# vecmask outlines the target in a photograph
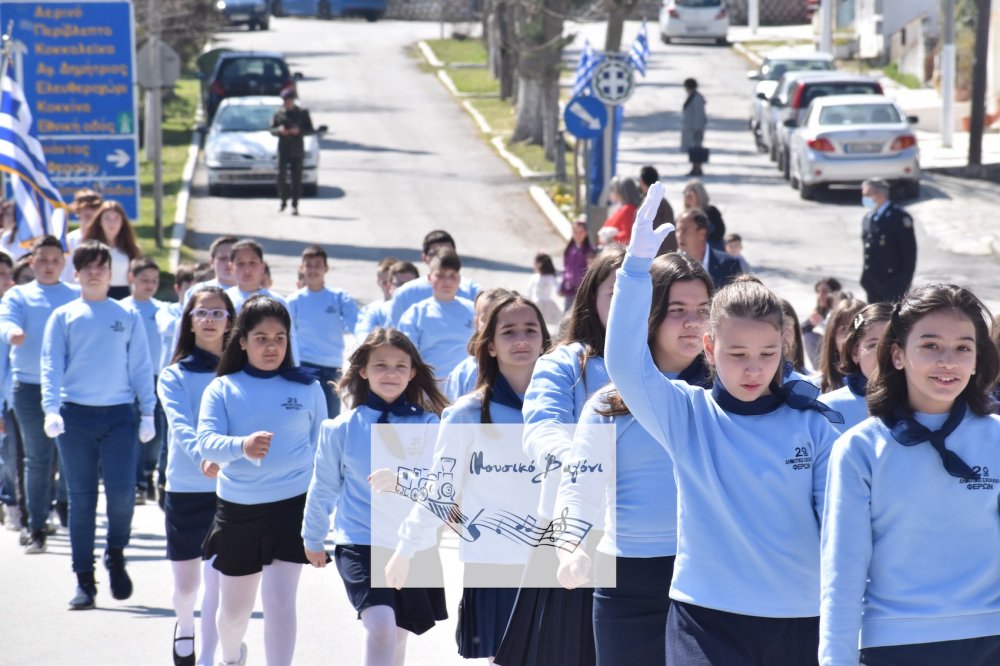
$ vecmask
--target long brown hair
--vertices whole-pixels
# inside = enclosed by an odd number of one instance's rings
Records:
[[[1000,374],[1000,353],[991,336],[992,315],[986,306],[967,288],[955,285],[930,284],[911,291],[893,306],[888,325],[880,340],[877,352],[877,369],[868,385],[867,402],[869,413],[874,416],[885,417],[900,409],[911,411],[905,370],[896,368],[892,358],[893,347],[904,348],[910,333],[916,323],[929,314],[940,311],[948,311],[962,314],[968,317],[974,325],[976,337],[976,354],[975,373],[960,395],[974,414],[981,416],[992,414],[997,405],[991,394]]]
[[[139,257],[142,253],[139,247],[133,227],[121,204],[113,200],[105,200],[100,206],[91,224],[82,233],[82,240],[98,240],[112,248],[116,248],[126,254],[130,260]],[[103,215],[110,211],[117,212],[122,220],[122,225],[115,239],[107,239],[100,223]]]
[[[231,335],[236,317],[235,309],[230,299],[222,288],[215,286],[201,286],[192,295],[185,306],[180,320],[177,324],[179,328],[177,345],[170,362],[172,364],[176,363],[191,354],[196,345],[196,338],[192,328],[192,312],[196,307],[200,296],[213,295],[221,299],[228,314],[227,325],[228,330],[223,338],[223,349],[225,349]]]
[[[495,301],[515,293],[505,288],[498,287],[479,291],[474,300],[474,311],[482,303],[486,308],[487,315],[492,308]],[[476,342],[478,338],[479,332],[478,330],[471,335],[466,348],[469,355],[474,357],[475,353]],[[478,320],[475,325],[478,327]]]
[[[801,373],[805,373],[805,364],[804,347],[801,327],[795,310],[791,303],[785,299],[781,299],[782,310],[786,321],[791,321],[793,325],[793,335],[794,339],[792,348],[784,350],[784,360],[791,362],[794,370]]]
[[[783,333],[784,313],[779,299],[755,276],[745,273],[736,276],[732,281],[721,288],[715,295],[712,301],[709,323],[709,330],[713,341],[722,322],[734,318],[743,318],[766,322],[774,326],[779,334]],[[779,363],[772,381],[780,385],[783,377],[783,363]]]
[[[498,357],[489,354],[489,348],[496,336],[500,315],[505,310],[519,306],[530,307],[536,315],[542,339],[542,354],[547,352],[551,344],[551,338],[541,312],[535,303],[519,294],[509,292],[490,307],[484,327],[475,338],[474,353],[478,366],[478,375],[476,389],[480,394],[482,399],[481,416],[481,423],[492,423],[489,403],[495,381],[500,373]]]
[[[844,382],[845,376],[839,368],[842,356],[837,344],[837,331],[841,326],[849,327],[857,315],[868,304],[863,301],[849,296],[836,304],[828,317],[822,344],[820,363],[821,381],[821,393],[827,393],[842,387]]]
[[[589,359],[596,356],[603,356],[606,337],[606,326],[601,323],[596,306],[598,287],[621,267],[625,254],[624,248],[614,246],[603,249],[596,257],[584,276],[565,321],[566,325],[557,344],[563,345],[578,342],[584,345],[585,350],[580,360],[581,369],[585,371],[586,364]]]
[[[357,407],[366,403],[370,393],[369,381],[360,375],[360,370],[366,367],[371,353],[375,348],[387,345],[397,348],[407,354],[410,358],[412,368],[415,372],[414,378],[408,383],[403,393],[404,400],[439,415],[449,405],[448,400],[439,390],[432,370],[422,359],[417,349],[406,335],[395,329],[378,327],[373,330],[359,347],[351,355],[349,364],[338,386],[338,391],[341,396],[350,396],[352,406]]]
[[[841,360],[838,368],[845,376],[853,374],[861,374],[861,367],[852,359],[855,352],[870,329],[875,325],[889,321],[892,311],[892,304],[884,302],[878,302],[867,306],[861,310],[851,323],[851,327],[841,352]]]

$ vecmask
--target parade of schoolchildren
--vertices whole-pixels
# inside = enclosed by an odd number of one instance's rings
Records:
[[[749,75],[763,105],[737,135],[768,175],[728,176],[719,85],[708,71],[672,71],[665,89],[677,106],[661,119],[671,155],[660,159],[641,129],[655,116],[628,115],[599,87],[616,65],[644,78],[652,64],[644,19],[628,60],[583,50],[575,77],[589,91],[562,102],[568,131],[575,108],[602,128],[574,141],[580,205],[540,204],[539,223],[510,213],[499,228],[485,221],[513,195],[469,192],[463,217],[439,213],[430,184],[398,186],[428,153],[363,144],[323,125],[334,108],[308,96],[310,77],[280,69],[281,87],[265,92],[266,75],[242,93],[224,68],[273,57],[259,47],[222,53],[201,84],[202,147],[196,134],[182,196],[170,189],[186,219],[170,253],[136,201],[114,177],[66,177],[52,145],[85,145],[111,166],[129,162],[89,133],[53,138],[28,76],[50,76],[14,43],[27,17],[87,17],[88,2],[11,0],[6,18],[0,111],[0,471],[0,590],[0,645],[0,664],[93,664],[417,666],[474,662],[507,666],[1000,666],[1000,316],[991,311],[1000,244],[995,207],[974,211],[979,198],[999,204],[997,182],[961,189],[995,249],[960,255],[961,230],[932,230],[962,199],[941,189],[957,175],[923,177],[890,124],[909,137],[927,137],[892,97],[833,71],[839,55],[778,51]],[[666,0],[648,28],[670,54],[732,42],[737,11],[755,35],[762,11],[798,4],[823,29],[871,3]],[[221,40],[257,39],[323,25],[372,29],[362,21],[313,22],[287,15],[360,16],[405,35],[390,3],[224,2],[211,9],[231,26]],[[773,211],[796,234],[767,238],[750,210],[774,205],[754,188],[784,170],[799,205],[829,208],[837,223],[804,229],[800,213]],[[241,183],[212,166],[257,141],[272,146],[266,179]],[[436,181],[482,179],[491,188],[513,188],[514,169],[478,172],[471,158]],[[340,150],[364,155],[340,189],[329,182]],[[360,249],[368,219],[344,217],[361,197],[370,211],[388,210]],[[373,105],[350,113],[369,126],[390,110]],[[90,28],[73,33],[82,67]],[[257,139],[224,137],[257,122]],[[840,239],[850,237],[851,257],[834,259]],[[639,156],[613,166],[608,149]],[[310,642],[337,645],[318,658]],[[449,127],[458,142],[480,137]],[[128,635],[130,651],[108,649]],[[347,184],[372,182],[362,194]]]

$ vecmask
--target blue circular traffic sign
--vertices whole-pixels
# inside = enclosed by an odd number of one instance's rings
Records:
[[[580,95],[571,99],[567,104],[564,111],[564,119],[567,130],[576,137],[583,139],[591,139],[599,137],[607,123],[607,112],[603,103],[595,97],[588,95]]]

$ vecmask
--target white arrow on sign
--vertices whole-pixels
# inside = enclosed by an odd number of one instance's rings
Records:
[[[106,160],[110,162],[119,168],[123,167],[129,163],[131,159],[130,155],[125,151],[123,149],[119,148],[112,154],[106,156]]]
[[[594,130],[598,130],[602,128],[599,120],[591,115],[581,103],[575,102],[570,106],[569,111],[586,123],[589,129]]]

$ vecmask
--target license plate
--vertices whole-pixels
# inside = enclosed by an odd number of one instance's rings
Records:
[[[249,14],[233,14],[229,16],[231,21],[244,21],[249,20],[250,16]]]
[[[883,145],[881,142],[855,142],[853,143],[848,143],[844,145],[844,152],[847,153],[857,154],[862,153],[874,153],[881,152]]]
[[[707,31],[707,26],[697,25],[688,25],[686,28],[687,31],[693,33],[703,33]]]

